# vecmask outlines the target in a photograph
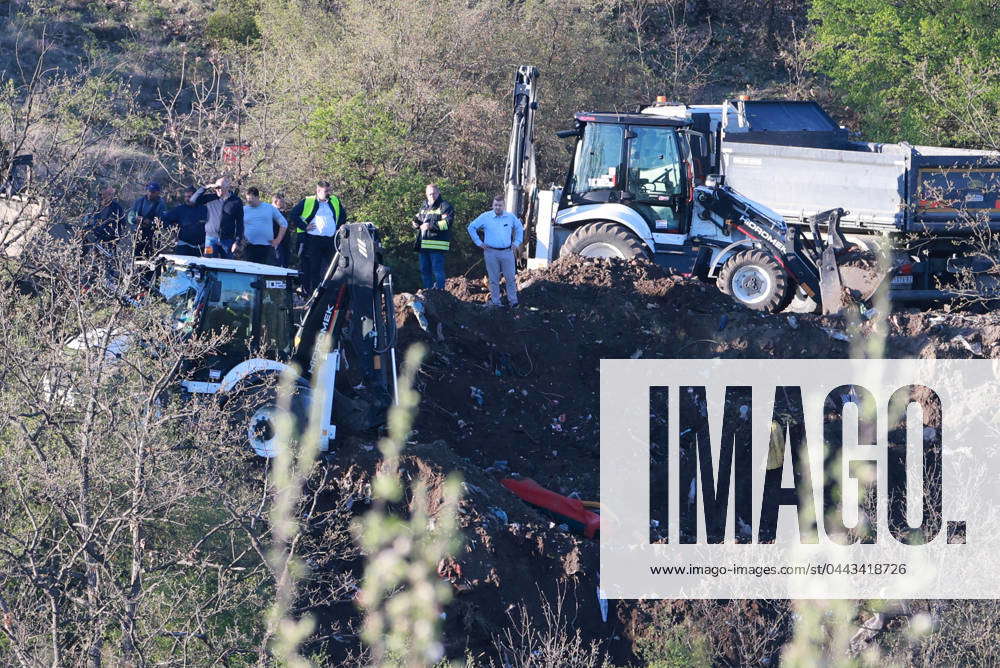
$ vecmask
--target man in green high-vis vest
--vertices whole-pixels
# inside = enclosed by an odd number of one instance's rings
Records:
[[[334,255],[334,236],[338,227],[346,221],[345,207],[338,197],[331,194],[331,187],[329,181],[318,181],[316,189],[316,194],[305,198],[294,207],[289,214],[289,223],[296,225],[300,246],[299,250],[303,289],[307,298],[321,280]]]
[[[417,232],[416,249],[419,253],[423,289],[445,289],[445,256],[450,247],[451,229],[453,223],[454,213],[452,205],[441,197],[437,184],[431,183],[426,186],[424,204],[412,220],[412,226]]]

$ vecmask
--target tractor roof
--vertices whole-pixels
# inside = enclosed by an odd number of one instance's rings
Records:
[[[292,269],[244,261],[227,259],[184,256],[185,255],[163,254],[157,257],[163,261],[182,266],[196,266],[219,271],[227,271],[237,273],[267,276],[297,276],[298,272]]]
[[[685,127],[691,124],[690,119],[684,119],[641,113],[597,112],[580,112],[574,115],[578,122],[588,122],[621,124],[666,126]]]

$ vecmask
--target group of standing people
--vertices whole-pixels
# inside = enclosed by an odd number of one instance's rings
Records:
[[[492,201],[492,208],[479,216],[469,224],[467,231],[474,244],[484,251],[484,259],[490,287],[490,300],[487,307],[498,307],[502,305],[500,287],[501,275],[506,283],[508,305],[513,308],[519,304],[516,286],[516,255],[524,239],[523,223],[512,213],[505,210],[505,197],[497,194]],[[445,256],[450,249],[451,233],[454,222],[454,207],[442,198],[438,186],[432,183],[426,186],[424,204],[412,220],[412,226],[417,231],[416,246],[419,253],[422,282],[425,289],[445,289]]]
[[[144,196],[138,198],[127,213],[116,201],[113,187],[101,191],[97,211],[89,216],[86,228],[95,241],[110,245],[130,231],[134,233],[136,256],[151,257],[157,250],[156,229],[161,226],[176,228],[175,254],[237,259],[264,264],[288,266],[297,260],[304,290],[309,294],[320,281],[335,252],[335,232],[346,220],[346,209],[327,181],[318,181],[314,194],[304,198],[289,209],[282,193],[277,193],[270,203],[263,201],[256,187],[247,188],[245,202],[225,176],[208,185],[184,188],[182,202],[169,209],[161,196],[161,186],[155,182],[148,183]],[[501,306],[500,277],[506,281],[508,306],[518,306],[515,273],[515,257],[525,237],[522,222],[504,207],[504,196],[496,195],[491,208],[469,224],[468,233],[475,245],[483,250],[490,288],[489,307]],[[424,289],[445,289],[445,258],[450,249],[455,216],[453,206],[443,198],[436,183],[425,187],[425,202],[412,220]]]
[[[176,229],[176,240],[172,252],[180,255],[240,259],[256,263],[285,266],[296,263],[303,277],[303,287],[308,292],[314,288],[333,255],[335,229],[346,220],[346,212],[340,200],[332,194],[329,182],[319,181],[315,195],[307,197],[290,209],[282,193],[275,194],[270,203],[262,200],[258,187],[247,188],[245,201],[238,194],[228,178],[222,177],[214,182],[197,188],[189,186],[183,190],[182,202],[169,208],[161,196],[161,185],[152,181],[127,212],[116,201],[114,188],[102,189],[96,211],[89,216],[85,226],[93,240],[106,246],[116,242],[131,231],[135,237],[135,254],[146,259],[159,251],[155,230],[164,227]]]

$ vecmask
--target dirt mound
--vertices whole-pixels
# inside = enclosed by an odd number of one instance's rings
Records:
[[[597,501],[599,484],[599,364],[605,358],[836,358],[880,352],[883,357],[990,357],[1000,355],[1000,318],[907,310],[861,323],[810,315],[765,315],[740,307],[708,284],[674,275],[648,262],[570,259],[519,276],[521,306],[516,309],[485,309],[489,294],[483,281],[449,278],[447,290],[396,296],[399,351],[420,340],[430,349],[417,378],[422,400],[412,440],[424,443],[407,449],[403,472],[431,481],[431,487],[449,471],[460,470],[466,482],[461,521],[467,547],[439,569],[456,594],[446,613],[445,632],[449,655],[460,658],[466,650],[490,653],[492,637],[510,624],[508,614],[517,603],[540,612],[542,597],[553,602],[561,584],[584,640],[599,640],[616,664],[635,665],[637,641],[652,620],[674,616],[698,619],[709,609],[680,602],[609,602],[607,622],[602,619],[597,595],[598,543],[576,535],[521,501],[498,483],[505,477],[528,477],[561,494]],[[378,460],[370,445],[354,453],[338,450],[337,459],[373,472]],[[775,653],[789,627],[782,624],[770,639]],[[737,607],[740,620],[756,608],[750,603]],[[871,344],[883,336],[885,342],[874,351]]]
[[[779,356],[840,357],[848,355],[849,341],[831,337],[831,328],[822,319],[758,314],[735,304],[710,285],[670,274],[655,265],[638,261],[600,261],[569,258],[521,276],[521,305],[516,309],[483,309],[489,293],[479,280],[449,279],[447,291],[428,291],[419,297],[427,319],[425,331],[409,305],[413,296],[397,296],[400,350],[417,341],[428,343],[430,351],[418,379],[423,401],[417,422],[418,440],[444,439],[473,464],[498,474],[519,473],[559,492],[597,498],[599,360],[610,358],[749,358]]]

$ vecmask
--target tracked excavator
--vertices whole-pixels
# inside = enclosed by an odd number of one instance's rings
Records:
[[[820,309],[826,313],[838,313],[849,304],[869,302],[891,272],[873,252],[850,243],[838,226],[846,212],[839,208],[825,210],[807,218],[804,226],[787,224],[782,215],[726,186],[723,175],[708,175],[703,185],[696,183],[693,144],[703,147],[707,136],[695,128],[691,115],[664,113],[655,106],[635,113],[611,112],[576,113],[574,127],[557,133],[559,137],[576,141],[564,185],[543,191],[537,187],[535,156],[535,122],[539,73],[535,67],[523,66],[517,69],[513,92],[513,118],[506,169],[505,193],[507,208],[523,219],[529,232],[526,263],[529,268],[543,266],[560,255],[575,254],[587,257],[645,258],[683,273],[714,282],[721,291],[752,310],[778,313],[795,301],[805,310]]]
[[[184,393],[218,395],[222,401],[236,403],[235,413],[243,443],[258,456],[270,458],[279,452],[274,420],[278,409],[278,376],[290,366],[297,372],[289,407],[299,427],[304,426],[313,401],[322,398],[320,451],[329,451],[339,430],[357,433],[384,425],[386,411],[395,399],[395,327],[391,270],[384,264],[377,231],[370,223],[345,224],[337,231],[335,256],[303,309],[293,308],[296,270],[235,260],[160,254],[154,261],[158,274],[158,291],[172,308],[176,328],[190,334],[227,333],[226,342],[210,357],[187,361],[181,388]]]

